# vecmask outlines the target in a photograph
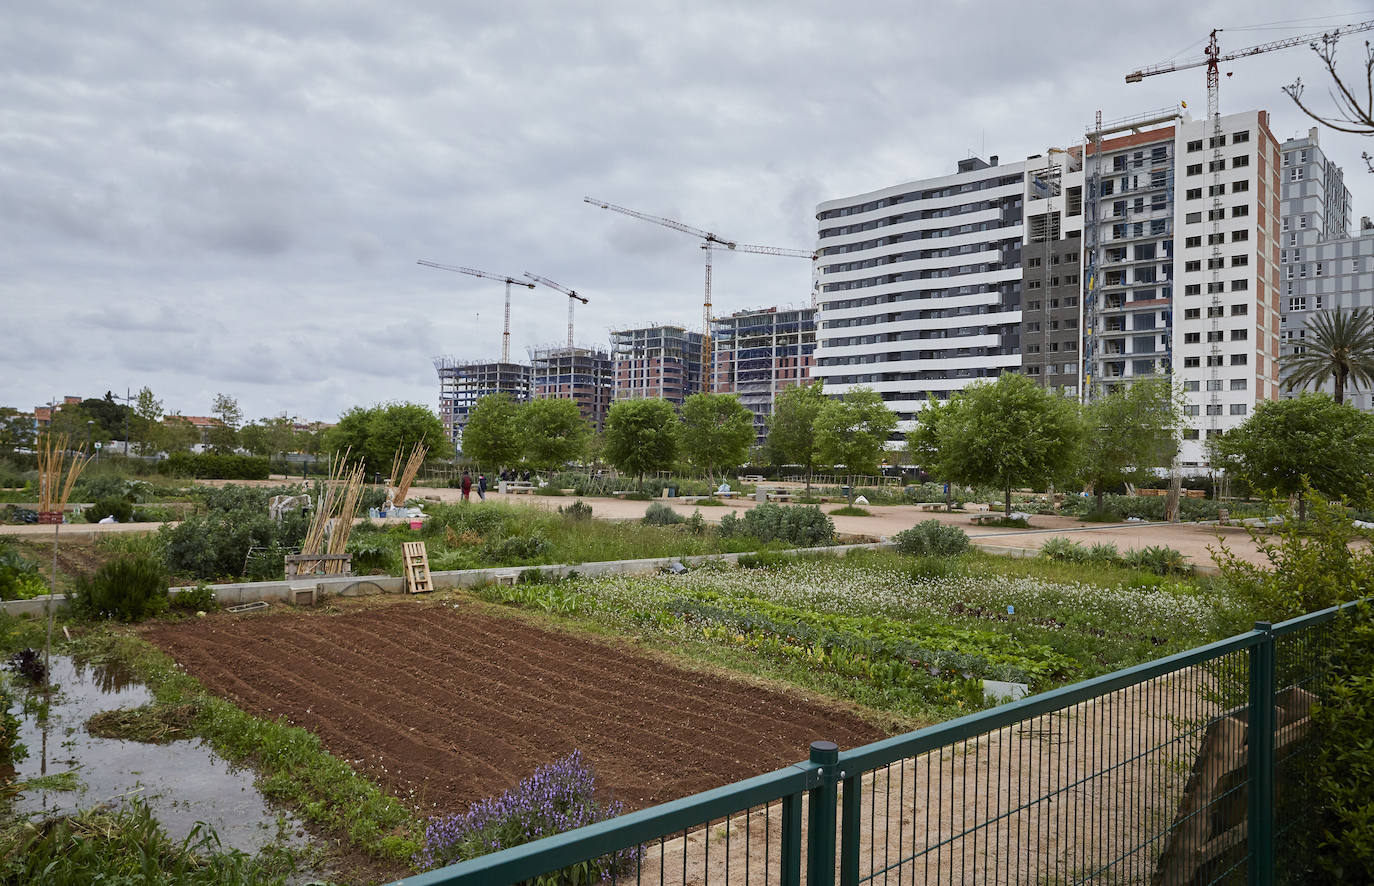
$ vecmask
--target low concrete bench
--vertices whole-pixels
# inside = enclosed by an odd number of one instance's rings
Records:
[[[793,498],[792,493],[768,493],[767,497],[769,501],[786,502],[791,502]]]

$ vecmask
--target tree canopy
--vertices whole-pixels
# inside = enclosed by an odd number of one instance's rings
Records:
[[[1287,389],[1306,388],[1309,384],[1319,387],[1329,378],[1333,382],[1334,402],[1343,404],[1346,386],[1374,386],[1374,311],[1369,308],[1357,308],[1347,312],[1341,309],[1316,314],[1307,321],[1306,335],[1282,361]]]
[[[880,394],[865,386],[849,389],[840,399],[829,399],[820,408],[815,421],[815,444],[817,461],[824,464],[843,465],[848,476],[878,473],[880,460],[888,439],[897,426],[897,417],[886,405]]]
[[[1039,488],[1071,476],[1084,434],[1084,426],[1077,403],[1057,393],[1050,392],[1026,376],[1006,372],[994,382],[979,382],[955,394],[944,406],[922,412],[919,420],[933,424],[936,472],[954,482],[995,486],[1004,489],[1006,514],[1011,512],[1011,488],[1026,485]]]
[[[1311,393],[1291,399],[1260,402],[1246,422],[1224,434],[1216,442],[1209,441],[1213,464],[1240,475],[1256,488],[1288,496],[1302,492],[1305,478],[1312,488],[1329,497],[1365,498],[1370,475],[1374,472],[1374,417],[1347,404],[1339,404],[1326,394]]]
[[[604,452],[606,459],[618,469],[628,474],[634,474],[641,483],[645,472],[669,469],[673,464],[678,452],[678,421],[672,405],[663,399],[653,398],[621,401],[614,403],[608,413],[604,438]]]
[[[1178,449],[1178,436],[1185,422],[1182,399],[1169,381],[1161,378],[1141,379],[1093,399],[1083,409],[1086,436],[1081,459],[1081,478],[1093,487],[1100,511],[1107,488],[1150,476],[1150,469],[1170,465]]]
[[[753,416],[736,395],[698,393],[685,398],[681,413],[680,442],[683,454],[690,464],[706,473],[713,483],[719,474],[746,463],[755,437]]]
[[[389,471],[397,449],[410,450],[417,442],[426,445],[430,458],[449,458],[452,454],[452,447],[437,416],[425,406],[412,403],[393,402],[368,408],[355,407],[344,414],[337,425],[326,433],[324,447],[333,455],[350,449],[350,459],[361,458],[371,473]]]
[[[793,464],[801,466],[806,472],[808,494],[816,460],[816,420],[827,399],[822,392],[822,382],[818,380],[810,383],[786,388],[776,396],[765,445],[766,457],[771,464],[778,466]]]
[[[474,406],[463,429],[461,448],[464,456],[480,465],[493,469],[514,465],[520,460],[524,448],[519,429],[519,407],[507,394],[490,394],[479,399]]]
[[[523,441],[524,460],[536,469],[550,470],[584,457],[587,451],[590,428],[577,403],[569,399],[538,399],[519,406],[517,422],[520,437]]]

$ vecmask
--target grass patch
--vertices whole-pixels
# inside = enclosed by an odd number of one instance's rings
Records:
[[[138,708],[109,710],[97,713],[86,721],[87,732],[98,737],[161,744],[193,737],[199,712],[195,702],[178,705],[146,705]]]
[[[846,506],[829,511],[828,514],[836,516],[851,516],[862,517],[871,516],[871,512],[861,507],[853,506]]]
[[[694,502],[694,506],[719,507],[723,507],[727,506],[727,503],[719,499],[712,497],[708,497],[706,498],[698,499]]]
[[[154,695],[154,707],[167,711],[190,706],[195,712],[193,732],[227,760],[254,768],[259,774],[258,785],[264,796],[294,808],[304,819],[346,835],[351,844],[377,858],[407,862],[419,847],[420,825],[402,805],[324,749],[318,737],[283,720],[269,721],[254,717],[229,702],[209,693],[198,681],[181,670],[171,658],[136,636],[101,627],[76,637],[66,649],[78,659],[90,662],[121,660]]]
[[[82,789],[83,783],[76,769],[63,772],[35,777],[15,785],[14,789],[20,792],[31,791],[73,792]]]

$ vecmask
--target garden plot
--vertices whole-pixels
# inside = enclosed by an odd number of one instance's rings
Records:
[[[462,811],[472,801],[499,793],[541,765],[579,748],[598,773],[598,783],[629,808],[643,807],[721,785],[802,760],[810,741],[825,737],[849,748],[880,738],[885,733],[835,704],[672,666],[622,648],[481,613],[476,606],[401,603],[337,616],[268,615],[238,620],[227,616],[151,628],[146,635],[210,688],[261,718],[282,717],[319,735],[328,749],[422,813]]]

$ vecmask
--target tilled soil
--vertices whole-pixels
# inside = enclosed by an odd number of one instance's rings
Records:
[[[259,717],[281,717],[318,735],[327,749],[424,813],[463,811],[471,801],[502,792],[541,765],[578,748],[598,772],[598,785],[630,808],[640,808],[729,783],[802,760],[811,741],[824,738],[849,748],[885,737],[883,732],[854,714],[808,697],[678,667],[630,649],[487,614],[474,605],[402,603],[335,615],[222,616],[153,628],[146,635],[210,688]]]

